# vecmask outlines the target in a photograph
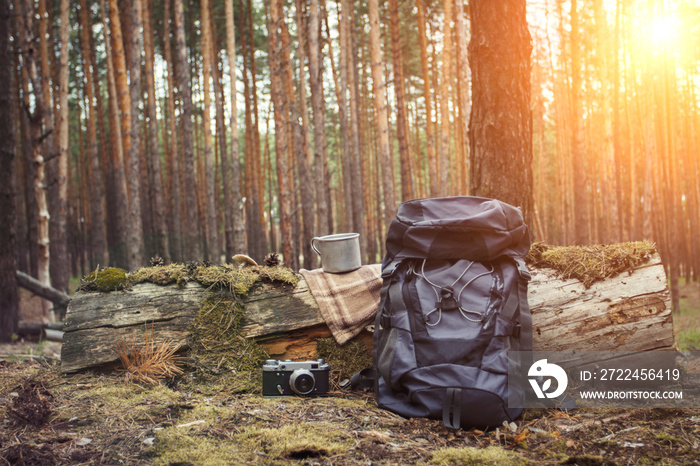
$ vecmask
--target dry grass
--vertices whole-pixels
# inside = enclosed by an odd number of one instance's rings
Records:
[[[141,345],[131,342],[127,343],[122,339],[115,346],[113,350],[118,356],[122,364],[126,379],[129,382],[158,385],[162,380],[183,374],[183,370],[177,364],[180,358],[176,356],[177,346],[170,341],[164,341],[157,344],[153,336],[153,329],[144,333],[144,341]]]

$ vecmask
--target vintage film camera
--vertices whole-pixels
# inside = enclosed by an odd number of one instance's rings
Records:
[[[294,362],[290,360],[282,361],[268,359],[262,368],[262,396],[286,396],[290,395],[313,396],[326,395],[329,389],[329,377],[330,367],[321,360],[313,361]]]

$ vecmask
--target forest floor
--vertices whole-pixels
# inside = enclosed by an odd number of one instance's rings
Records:
[[[516,422],[485,432],[478,430],[447,430],[440,421],[402,418],[377,407],[373,396],[334,390],[329,398],[267,398],[251,393],[231,393],[225,381],[188,374],[159,386],[141,386],[128,382],[118,373],[85,373],[67,376],[59,372],[60,344],[19,342],[0,347],[0,464],[154,464],[158,465],[283,464],[355,465],[382,464],[564,464],[593,465],[660,464],[700,464],[700,409],[580,409],[567,412],[550,409],[528,409]],[[698,313],[683,325],[700,320],[700,288],[696,285],[681,288],[685,307],[694,306]]]

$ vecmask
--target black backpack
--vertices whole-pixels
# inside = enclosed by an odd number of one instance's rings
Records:
[[[509,351],[532,351],[532,325],[527,299],[527,285],[530,278],[524,259],[531,243],[520,209],[496,200],[474,197],[450,197],[446,198],[414,200],[401,204],[388,232],[386,244],[387,252],[382,264],[383,284],[380,305],[375,324],[373,361],[376,372],[375,387],[378,405],[405,417],[425,417],[443,420],[446,426],[453,428],[468,427],[489,428],[517,418],[523,409],[508,407],[508,387]],[[522,394],[518,386],[511,388],[519,398]]]

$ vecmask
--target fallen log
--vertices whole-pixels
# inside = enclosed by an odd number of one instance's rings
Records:
[[[670,349],[674,343],[669,291],[660,257],[655,254],[646,262],[618,275],[586,286],[577,278],[560,279],[556,270],[535,267],[529,289],[529,302],[532,310],[534,350],[601,350],[636,351]],[[188,348],[188,326],[204,301],[216,292],[190,281],[183,287],[142,283],[125,290],[106,293],[78,292],[71,301],[65,323],[62,353],[62,372],[74,372],[115,362],[118,358],[112,349],[120,339],[135,339],[147,329],[152,329],[157,341],[169,340],[182,349]],[[241,333],[264,346],[273,358],[312,359],[316,357],[316,340],[331,336],[305,281],[301,279],[295,287],[258,283],[243,300],[244,316]],[[371,347],[371,333],[366,331],[356,337]]]
[[[50,301],[54,304],[54,310],[57,316],[64,316],[71,298],[68,294],[43,283],[27,274],[18,270],[16,272],[16,281],[19,286],[26,289],[39,296]]]
[[[63,322],[58,322],[48,323],[33,321],[20,321],[18,328],[18,337],[41,338],[50,341],[62,341],[63,337]]]

